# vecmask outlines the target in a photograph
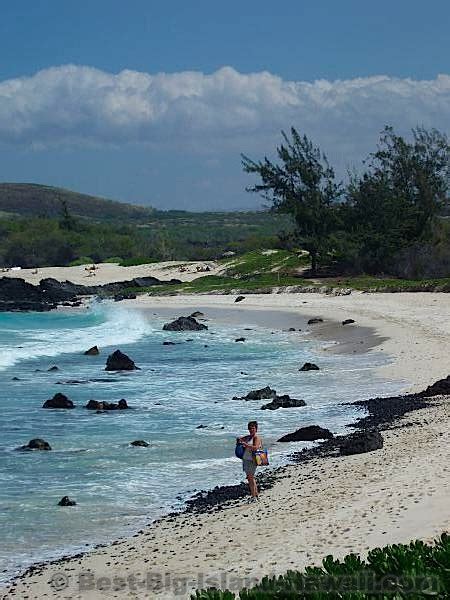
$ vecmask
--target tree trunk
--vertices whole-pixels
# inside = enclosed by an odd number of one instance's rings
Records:
[[[317,252],[310,252],[311,262],[311,270],[313,274],[316,274],[317,272]]]

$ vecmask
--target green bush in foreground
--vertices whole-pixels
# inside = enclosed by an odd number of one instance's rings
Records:
[[[376,598],[393,599],[450,598],[450,536],[445,533],[430,546],[420,541],[414,541],[407,545],[397,544],[371,550],[365,560],[354,554],[349,554],[341,561],[328,556],[322,561],[322,567],[307,567],[303,573],[296,571],[289,571],[284,575],[276,577],[266,577],[253,588],[241,590],[237,595],[227,590],[221,591],[214,588],[198,591],[191,596],[192,600],[233,600],[238,597],[242,600],[290,600],[306,598],[310,600],[334,599],[359,600]]]

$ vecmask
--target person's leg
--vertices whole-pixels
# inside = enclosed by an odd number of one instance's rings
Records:
[[[252,497],[256,497],[258,496],[258,492],[256,482],[254,476],[255,475],[249,474],[248,473],[247,478],[250,490],[250,493]]]

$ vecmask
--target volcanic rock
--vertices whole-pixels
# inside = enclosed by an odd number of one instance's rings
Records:
[[[276,398],[277,394],[276,395],[276,390],[270,388],[270,385],[265,387],[257,390],[253,390],[249,392],[246,396],[240,397],[233,397],[233,400],[253,400],[272,399]]]
[[[298,370],[300,371],[304,371],[319,370],[319,368],[316,364],[308,362],[307,362],[303,364],[303,366]]]
[[[59,506],[63,506],[66,507],[71,506],[75,506],[76,504],[76,502],[75,501],[70,499],[68,496],[65,496],[61,498],[61,499],[58,503]]]
[[[307,323],[308,325],[315,324],[323,322],[323,319],[319,317],[315,317],[308,320]]]
[[[383,438],[377,429],[371,429],[367,430],[363,430],[350,435],[345,440],[342,445],[339,446],[340,455],[349,455],[363,453],[372,451],[383,448]]]
[[[269,403],[262,406],[260,410],[275,410],[281,408],[293,408],[306,406],[305,400],[290,398],[290,395],[283,395],[281,396],[277,396]]]
[[[208,329],[209,328],[205,325],[197,322],[195,318],[191,316],[186,317],[182,316],[170,323],[166,323],[163,327],[163,330],[170,331],[199,331]]]
[[[127,355],[118,350],[117,349],[114,353],[108,356],[105,369],[106,371],[133,370],[140,369],[135,364]]]
[[[117,403],[112,403],[105,401],[89,400],[85,407],[86,409],[99,411],[114,410],[123,410],[131,408],[127,404],[126,399],[122,399]]]
[[[331,439],[333,436],[332,432],[317,425],[312,426],[307,426],[299,429],[294,432],[281,437],[277,442],[309,441],[314,441],[320,439]]]
[[[99,355],[99,353],[100,353],[97,345],[95,345],[84,352],[84,355],[92,356]]]
[[[430,386],[429,386],[423,391],[418,394],[418,396],[425,397],[429,397],[439,395],[450,395],[450,374],[444,379],[439,380]]]
[[[29,441],[28,444],[20,447],[19,450],[39,450],[50,451],[51,447],[49,443],[48,442],[44,440],[39,438],[36,438]]]
[[[57,393],[50,399],[46,400],[44,404],[43,403],[43,408],[62,409],[71,409],[75,408],[73,402],[65,395],[61,393]]]

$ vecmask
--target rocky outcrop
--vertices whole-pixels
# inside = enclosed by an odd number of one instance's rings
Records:
[[[108,356],[105,369],[107,371],[116,371],[125,370],[127,371],[139,369],[135,364],[133,360],[119,350],[116,350],[115,352]]]
[[[67,507],[70,506],[75,506],[77,502],[71,499],[67,496],[65,496],[61,498],[61,499],[58,503],[59,506]]]
[[[429,386],[423,391],[418,394],[418,396],[423,397],[430,397],[438,395],[450,395],[450,374],[444,379],[439,380],[430,386]]]
[[[269,403],[262,406],[260,410],[276,410],[280,408],[294,408],[306,406],[305,400],[290,398],[290,395],[283,395],[281,396],[277,396]]]
[[[119,293],[114,295],[114,301],[117,302],[125,300],[136,299],[136,294],[132,293],[122,293],[124,294]]]
[[[33,285],[18,277],[1,277],[0,282],[0,311],[48,311],[54,309],[60,304],[67,306],[80,306],[79,297],[96,295],[101,296],[122,295],[124,299],[133,295],[125,290],[132,288],[143,288],[161,284],[170,285],[176,285],[182,282],[177,279],[163,281],[153,277],[141,277],[126,281],[94,286],[78,285],[68,281],[61,282],[51,278],[42,279],[38,285]]]
[[[92,356],[99,355],[100,352],[97,345],[95,345],[84,352],[84,355]]]
[[[307,372],[305,371],[319,370],[319,368],[316,364],[308,362],[307,362],[303,364],[303,366],[298,370],[300,371],[302,371]]]
[[[321,439],[331,439],[333,436],[332,432],[317,425],[307,426],[299,429],[294,432],[281,437],[277,442],[284,442],[307,441],[313,441]]]
[[[136,440],[132,442],[129,444],[136,447],[149,447],[150,444],[147,442],[143,440]]]
[[[233,400],[247,400],[245,401],[254,400],[273,399],[277,397],[276,390],[270,388],[270,385],[265,387],[257,390],[253,390],[249,392],[246,396],[240,397],[233,397]]]
[[[163,326],[163,330],[170,331],[197,331],[206,330],[209,328],[205,325],[197,322],[195,318],[191,316],[186,317],[181,316],[172,322],[167,323]]]
[[[57,393],[50,399],[46,400],[44,404],[43,403],[43,408],[62,409],[71,409],[75,408],[74,403],[65,395],[61,393]]]
[[[350,455],[368,452],[380,449],[383,447],[383,437],[377,429],[370,429],[357,432],[346,437],[343,443],[339,447],[339,451],[341,455]]]
[[[130,408],[127,403],[126,399],[121,399],[116,403],[112,403],[105,401],[89,400],[85,407],[86,409],[99,411],[116,410],[124,410]]]
[[[35,438],[35,439],[30,440],[27,445],[24,445],[18,448],[18,450],[32,451],[37,450],[50,451],[51,447],[49,443],[48,442],[44,440],[39,438]]]

